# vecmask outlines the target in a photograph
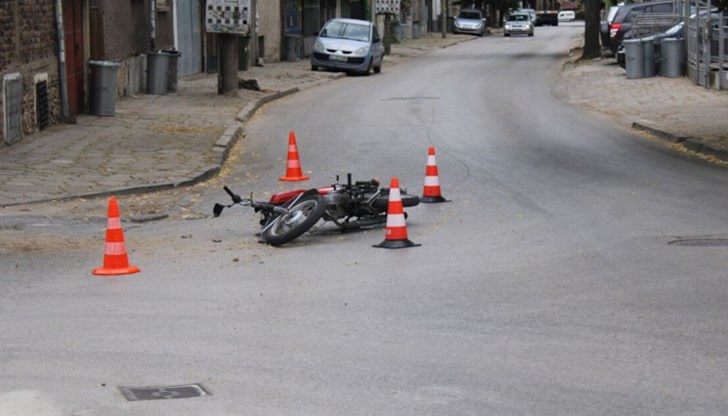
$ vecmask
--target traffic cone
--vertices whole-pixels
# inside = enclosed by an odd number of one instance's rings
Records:
[[[140,272],[139,268],[134,266],[130,266],[125,246],[118,205],[116,198],[112,195],[109,199],[107,229],[106,234],[106,242],[104,256],[103,267],[96,268],[91,272],[95,275],[115,275],[130,274]]]
[[[408,239],[407,231],[403,206],[401,198],[398,179],[396,177],[391,179],[391,183],[389,192],[386,224],[385,233],[385,240],[378,245],[372,247],[385,248],[403,248],[417,246],[421,244],[416,244]]]
[[[289,134],[288,157],[286,175],[279,178],[282,181],[299,181],[308,180],[310,176],[304,176],[301,167],[296,142],[295,132],[292,129]]]
[[[441,191],[439,183],[438,170],[436,162],[434,147],[430,146],[428,152],[427,166],[426,166],[424,190],[422,198],[420,198],[420,202],[427,203],[450,202],[441,195]]]

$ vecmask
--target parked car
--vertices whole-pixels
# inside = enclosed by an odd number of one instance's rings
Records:
[[[600,21],[600,37],[601,45],[603,49],[609,49],[610,26],[620,6],[624,5],[624,3],[620,3],[619,5],[611,6],[605,15],[603,20]]]
[[[486,32],[486,24],[487,20],[482,14],[481,10],[475,9],[462,9],[453,22],[453,33],[474,34],[482,37]]]
[[[559,22],[565,22],[574,21],[576,17],[575,12],[570,10],[565,10],[567,11],[560,11],[558,14],[557,18]]]
[[[609,27],[610,34],[609,39],[609,48],[612,53],[616,53],[624,38],[624,34],[630,30],[632,18],[637,14],[643,13],[652,14],[671,14],[675,13],[675,4],[673,0],[660,0],[650,2],[629,4],[619,7],[612,22]]]
[[[639,38],[633,38],[645,41],[654,41],[654,49],[655,57],[658,62],[661,55],[661,44],[659,41],[666,38],[671,38],[682,39],[684,36],[684,22],[680,22],[666,31],[659,33]],[[625,57],[624,44],[621,44],[616,54],[616,58],[618,63],[622,68],[626,68],[626,61]],[[632,39],[629,33],[625,35],[625,39]]]
[[[311,56],[311,69],[315,71],[320,68],[368,74],[372,71],[379,74],[383,63],[384,49],[376,27],[372,22],[354,19],[335,18],[328,21],[318,33],[313,46],[313,52]]]
[[[504,36],[510,36],[514,34],[526,34],[529,36],[534,36],[534,27],[535,25],[528,14],[524,13],[514,13],[509,15],[506,19],[504,27]]]

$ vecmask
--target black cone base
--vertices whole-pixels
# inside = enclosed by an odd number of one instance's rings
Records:
[[[402,240],[385,240],[381,243],[372,247],[381,248],[387,248],[392,249],[412,247],[421,246],[421,244],[416,244],[408,239]]]
[[[452,201],[448,200],[441,196],[433,197],[423,197],[425,196],[419,198],[420,202],[425,203],[437,203],[446,202],[450,202]]]

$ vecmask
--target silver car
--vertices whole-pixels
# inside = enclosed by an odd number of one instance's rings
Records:
[[[529,36],[534,36],[534,23],[531,19],[529,15],[525,13],[513,13],[507,17],[505,22],[504,29],[504,36],[510,36],[513,34],[526,34]]]
[[[482,37],[486,31],[486,20],[483,16],[481,11],[477,9],[462,9],[453,22],[453,33],[474,34]]]
[[[368,74],[372,71],[379,74],[383,63],[384,49],[376,27],[372,22],[353,19],[336,18],[328,21],[318,34],[313,46],[313,52],[311,58],[311,69],[315,71],[321,68]]]

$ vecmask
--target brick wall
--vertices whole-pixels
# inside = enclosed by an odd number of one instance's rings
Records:
[[[58,86],[58,62],[56,54],[56,31],[54,2],[47,0],[27,0],[23,1],[0,1],[0,73],[0,80],[7,74],[20,73],[23,80],[22,126],[23,134],[29,134],[37,130],[35,86],[35,81],[39,79],[47,79],[49,96],[51,123],[56,123],[59,118],[60,110]],[[0,143],[4,143],[4,114],[0,109],[0,137]],[[4,108],[4,91],[0,91],[0,108]]]

